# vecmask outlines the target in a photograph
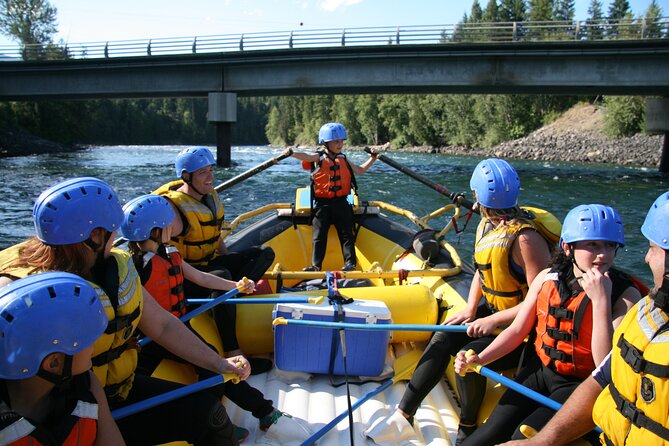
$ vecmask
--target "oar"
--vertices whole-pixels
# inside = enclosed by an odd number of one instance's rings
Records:
[[[227,301],[221,303],[223,304],[266,304],[289,303],[303,303],[320,304],[324,300],[324,296],[312,297],[307,297],[295,296],[297,297],[275,298],[244,298],[236,299],[233,301]],[[189,304],[206,304],[212,301],[214,299],[188,299],[185,301]]]
[[[395,324],[371,324],[328,322],[329,321],[301,320],[287,319],[282,317],[274,318],[273,326],[284,325],[312,326],[339,329],[367,330],[372,331],[427,331],[431,332],[435,331],[446,332],[466,332],[468,326],[464,325],[449,325]]]
[[[225,190],[239,183],[276,164],[282,160],[292,155],[292,151],[288,154],[283,154],[275,158],[270,159],[234,177],[215,187],[215,190],[218,192]]]
[[[147,399],[112,411],[112,415],[115,420],[118,420],[148,409],[191,394],[203,390],[210,388],[227,381],[239,382],[239,376],[236,374],[227,374],[217,375],[199,382],[182,387]]]
[[[237,295],[241,291],[240,288],[234,288],[219,296],[205,304],[190,312],[180,317],[181,322],[185,322],[200,314],[229,299]],[[141,347],[151,342],[151,338],[145,337],[138,342]],[[248,282],[248,280],[245,276],[241,281]]]
[[[275,158],[272,158],[228,180],[220,184],[214,188],[218,193],[229,188],[259,173],[276,164],[282,160],[290,156],[289,154],[283,154]],[[114,241],[113,246],[116,247],[121,245],[128,240],[120,236]]]
[[[477,363],[467,364],[467,370],[471,370],[483,376],[493,380],[503,385],[509,389],[513,390],[557,412],[562,406],[562,404],[542,394],[496,372]],[[475,350],[468,350],[465,356],[469,357],[475,354]],[[601,430],[597,426],[596,430],[601,433]]]
[[[420,182],[426,185],[432,189],[445,196],[446,196],[458,204],[472,210],[473,203],[469,202],[464,196],[455,193],[449,192],[445,186],[434,182],[427,178],[415,172],[409,168],[381,154],[377,154],[377,158],[381,161]],[[372,153],[370,148],[366,147],[364,150],[371,155]]]
[[[422,355],[422,351],[418,350],[412,350],[407,354],[395,360],[393,364],[394,372],[394,376],[384,382],[379,386],[364,395],[351,406],[351,410],[354,411],[360,407],[363,403],[386,390],[393,384],[403,380],[409,380],[415,368]],[[347,409],[339,414],[331,421],[318,431],[312,435],[300,445],[302,446],[308,446],[313,444],[325,435],[349,415],[349,410]]]

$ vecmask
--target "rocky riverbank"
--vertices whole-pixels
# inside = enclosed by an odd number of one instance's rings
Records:
[[[456,146],[436,147],[417,147],[406,149],[412,151],[477,156],[485,157],[490,156],[513,159],[599,163],[655,167],[659,166],[664,136],[639,134],[629,137],[616,140],[609,139],[603,132],[603,111],[591,105],[577,105],[554,122],[520,139],[504,142],[494,147],[486,149]]]

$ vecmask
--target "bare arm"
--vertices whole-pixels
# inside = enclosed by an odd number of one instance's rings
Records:
[[[455,369],[458,374],[466,370],[467,364],[475,362],[484,365],[490,363],[514,350],[534,328],[536,320],[536,303],[538,294],[542,286],[544,277],[548,269],[539,274],[532,283],[525,299],[519,306],[520,307],[517,315],[509,327],[496,337],[492,343],[479,354],[465,358],[465,352],[459,352],[456,357],[455,362]]]
[[[622,294],[612,308],[612,321],[614,330],[617,328],[626,314],[642,297],[638,289],[634,287],[628,287]]]
[[[480,285],[479,273],[478,269],[473,276],[468,296],[467,304],[465,309],[460,311],[449,317],[444,322],[445,325],[457,325],[475,320],[477,308],[482,297],[482,291]]]
[[[321,156],[317,153],[313,153],[295,152],[290,149],[286,149],[282,154],[288,154],[293,157],[302,161],[305,161],[313,163],[318,162]]]
[[[219,374],[226,373],[237,373],[241,379],[246,379],[251,371],[247,360],[241,356],[225,359],[221,357],[198,338],[178,319],[169,312],[163,309],[147,291],[143,289],[144,306],[138,327],[149,337],[175,355],[193,364]],[[242,363],[242,367],[238,367],[234,364],[238,361]]]
[[[241,292],[250,293],[255,289],[255,284],[249,279],[246,285],[243,281],[236,282],[222,278],[206,272],[201,271],[188,264],[187,262],[183,262],[183,272],[186,279],[208,289],[222,290],[226,291],[231,290],[239,286],[242,287]]]
[[[90,389],[98,403],[98,416],[97,435],[95,441],[94,446],[121,446],[126,445],[111,413],[106,396],[99,381],[93,372],[89,371],[91,382]]]
[[[591,431],[595,426],[592,417],[592,409],[602,388],[591,375],[578,386],[563,406],[537,435],[529,440],[512,441],[503,444],[503,446],[560,446],[565,445]]]
[[[373,149],[371,155],[362,165],[350,164],[354,174],[359,175],[364,174],[371,166],[377,159],[378,155]]]

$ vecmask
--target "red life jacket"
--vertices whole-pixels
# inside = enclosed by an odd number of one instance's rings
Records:
[[[324,151],[322,151],[320,160],[317,164],[316,168],[312,173],[312,179],[315,198],[330,199],[337,197],[345,197],[350,193],[352,185],[355,189],[355,180],[350,166],[344,154],[339,153],[332,157]]]
[[[98,405],[96,400],[90,389],[90,373],[73,376],[74,395],[66,406],[72,409],[69,414],[64,413],[52,414],[47,419],[52,420],[56,419],[55,423],[50,420],[48,424],[40,424],[16,414],[5,403],[0,401],[0,436],[3,445],[20,446],[48,446],[56,444],[66,446],[92,446],[95,442],[97,435]]]
[[[137,266],[143,286],[162,307],[168,311],[172,312],[176,317],[180,317],[186,313],[186,305],[183,284],[184,280],[183,271],[183,261],[181,256],[176,248],[170,245],[163,245],[156,254],[149,252],[144,254],[141,259],[142,264]]]
[[[559,277],[563,274],[554,269],[547,273],[537,298],[536,309],[537,319],[535,349],[542,363],[562,375],[575,376],[584,379],[588,377],[595,368],[591,347],[593,326],[592,307],[590,300],[584,291],[573,292],[564,280]],[[627,288],[634,285],[627,276],[614,270],[610,270],[610,276],[614,283],[611,296],[612,306]]]

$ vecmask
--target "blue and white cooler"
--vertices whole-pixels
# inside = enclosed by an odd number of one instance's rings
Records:
[[[339,375],[345,375],[339,329],[312,326],[278,325],[274,328],[274,348],[276,365],[280,370]],[[383,371],[390,334],[390,331],[376,330],[371,331],[344,329],[347,361],[347,374],[354,376],[379,376]],[[326,299],[322,304],[297,303],[277,304],[273,312],[273,318],[282,317],[288,319],[337,322],[337,305],[329,304]],[[391,324],[390,311],[384,302],[369,300],[356,300],[351,303],[342,305],[345,323],[374,324]]]

